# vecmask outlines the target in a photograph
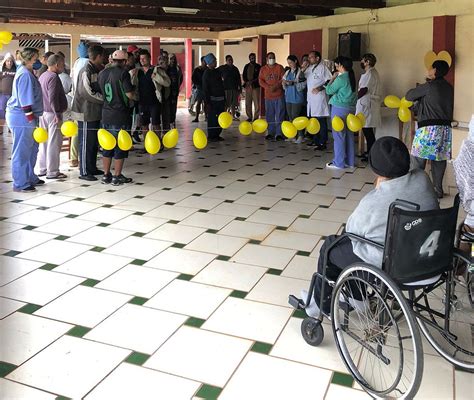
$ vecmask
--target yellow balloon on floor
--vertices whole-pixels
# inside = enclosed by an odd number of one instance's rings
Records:
[[[77,135],[78,133],[78,125],[73,121],[64,121],[61,127],[61,132],[64,136],[69,137],[73,137]]]
[[[362,127],[364,127],[366,122],[366,120],[365,115],[361,112],[360,112],[356,114],[356,117],[360,120]]]
[[[178,130],[175,128],[169,131],[164,135],[162,140],[164,147],[168,148],[168,149],[172,148],[176,146],[178,142],[179,136]]]
[[[205,148],[207,145],[208,140],[207,139],[206,135],[202,129],[197,128],[194,130],[193,137],[193,143],[196,148],[200,150]]]
[[[400,107],[398,111],[398,116],[401,122],[407,122],[411,120],[411,113],[409,109],[405,107]]]
[[[396,108],[400,107],[400,100],[397,96],[391,95],[389,95],[385,97],[384,102],[385,105],[390,108]]]
[[[342,119],[338,116],[334,116],[332,120],[332,129],[335,131],[339,132],[343,130],[344,128],[344,123]]]
[[[161,145],[160,140],[156,134],[156,133],[152,131],[148,131],[145,137],[144,145],[145,149],[148,153],[153,155],[159,152]]]
[[[306,129],[308,133],[314,135],[320,132],[320,124],[317,118],[310,118],[307,126]]]
[[[284,135],[288,138],[290,138],[290,139],[295,137],[297,133],[297,130],[293,123],[288,121],[283,121],[281,125],[281,128]]]
[[[354,115],[355,114],[349,113],[346,119],[347,128],[353,132],[359,132],[362,128],[362,124],[359,118]]]
[[[98,138],[99,144],[104,150],[110,150],[114,149],[117,143],[116,142],[116,138],[108,131],[104,129],[99,129],[97,133],[98,134]]]
[[[252,130],[252,125],[251,123],[247,121],[244,121],[239,124],[239,131],[242,135],[246,136],[251,134]]]
[[[252,125],[253,129],[255,132],[260,134],[265,132],[267,130],[268,126],[268,124],[266,120],[262,119],[258,119],[254,121],[253,121]]]
[[[42,127],[38,127],[34,130],[33,135],[33,136],[36,142],[41,143],[43,143],[47,141],[48,139],[48,135],[47,131],[43,128]]]
[[[119,131],[118,136],[117,142],[120,149],[124,151],[128,151],[132,148],[133,144],[131,137],[128,132],[123,129]]]
[[[0,31],[0,43],[5,45],[9,44],[13,37],[13,35],[11,32],[5,31]]]
[[[400,107],[408,108],[412,106],[414,102],[406,100],[405,96],[404,98],[403,96],[400,102]]]
[[[232,123],[232,115],[228,112],[222,112],[218,117],[218,122],[220,127],[224,129],[226,129],[230,127]]]
[[[298,130],[303,130],[307,127],[309,123],[309,119],[308,118],[304,116],[299,116],[301,117],[298,117],[293,120],[293,124],[296,128]]]

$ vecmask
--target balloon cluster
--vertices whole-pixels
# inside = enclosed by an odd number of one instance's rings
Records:
[[[346,124],[348,129],[353,132],[358,132],[364,127],[365,123],[365,116],[362,112],[355,115],[351,113],[346,116]],[[334,116],[332,120],[332,129],[337,132],[343,131],[345,125],[343,119],[338,116]]]
[[[61,127],[61,133],[66,137],[72,137],[78,135],[78,125],[73,121],[68,120],[64,122]],[[41,127],[37,127],[33,132],[33,137],[37,143],[45,143],[48,139],[48,135],[47,130]]]
[[[411,113],[409,109],[413,104],[413,102],[406,100],[405,97],[401,99],[396,96],[392,95],[385,96],[384,103],[388,108],[398,108],[398,117],[402,122],[406,122],[410,121],[411,117]]]
[[[3,47],[3,45],[8,45],[11,41],[13,39],[13,35],[11,32],[5,31],[0,31],[0,51]]]

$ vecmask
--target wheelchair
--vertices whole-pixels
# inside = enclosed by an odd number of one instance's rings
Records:
[[[315,292],[316,281],[321,282],[318,317],[305,317],[300,329],[307,344],[318,346],[325,336],[322,323],[325,316],[330,321],[337,349],[345,365],[358,384],[374,398],[389,398],[412,399],[416,394],[421,383],[424,363],[422,341],[420,331],[439,354],[459,369],[474,372],[474,312],[472,297],[470,273],[459,273],[459,265],[472,265],[471,256],[455,249],[456,223],[460,198],[456,196],[453,206],[448,209],[421,211],[418,204],[396,199],[389,208],[385,244],[380,244],[348,232],[344,233],[326,249],[323,255],[323,271],[314,273],[306,299],[300,299],[293,295],[289,295],[289,303],[296,309],[308,309]],[[345,268],[335,280],[327,278],[328,258],[330,251],[344,238],[357,240],[379,248],[383,252],[382,269],[363,262],[354,263]],[[324,308],[324,297],[330,297],[330,311]],[[324,292],[333,289],[330,295]]]

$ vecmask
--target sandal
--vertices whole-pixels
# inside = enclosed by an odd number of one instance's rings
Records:
[[[58,173],[57,175],[49,177],[48,175],[46,178],[47,179],[62,179],[67,178],[67,175],[66,175],[62,173]]]

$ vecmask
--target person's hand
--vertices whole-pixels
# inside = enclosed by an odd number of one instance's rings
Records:
[[[337,71],[335,71],[332,76],[332,81],[338,77],[339,76],[339,72]]]
[[[304,72],[309,66],[309,62],[308,61],[304,61],[302,65],[301,64],[301,68]]]
[[[316,88],[313,88],[311,92],[313,93],[311,94],[316,94],[320,92],[320,89],[318,87],[314,87]]]
[[[59,115],[55,114],[54,121],[55,124],[59,124],[61,120],[61,117]]]

